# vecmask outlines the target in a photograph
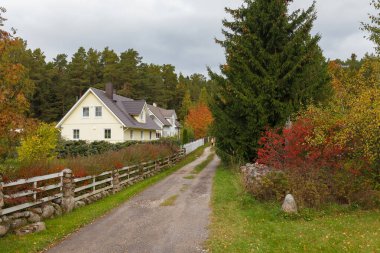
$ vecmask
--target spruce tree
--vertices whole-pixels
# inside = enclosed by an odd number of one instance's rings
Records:
[[[245,0],[243,5],[237,9],[226,9],[227,13],[232,15],[233,21],[223,20],[224,28],[223,33],[226,39],[217,41],[225,50],[226,64],[221,66],[221,75],[208,71],[212,79],[216,84],[211,108],[215,119],[214,124],[214,134],[217,138],[217,143],[221,155],[231,155],[247,160],[255,159],[261,132],[267,127],[282,126],[290,116],[311,102],[324,100],[330,93],[326,63],[318,43],[320,39],[319,35],[314,36],[310,34],[316,16],[314,3],[309,9],[304,11],[298,10],[292,13],[287,12],[289,1],[279,0]]]

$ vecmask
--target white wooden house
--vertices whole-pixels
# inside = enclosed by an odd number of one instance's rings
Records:
[[[158,111],[162,109],[164,113],[167,111],[172,111],[169,118],[173,119],[174,124],[168,125],[166,121],[159,125],[158,117],[154,116],[150,109],[151,106],[147,104],[145,100],[135,100],[114,94],[114,92],[112,84],[106,84],[106,91],[93,88],[88,89],[86,92],[56,126],[60,130],[62,138],[70,140],[100,141],[102,140],[114,143],[132,140],[143,141],[155,140],[162,136],[172,136],[171,128],[175,129],[177,124],[174,110],[166,110],[157,107]]]

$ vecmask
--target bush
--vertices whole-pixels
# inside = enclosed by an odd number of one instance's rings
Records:
[[[48,160],[54,158],[56,153],[56,147],[58,143],[59,134],[57,130],[54,125],[45,123],[40,123],[35,131],[28,133],[21,141],[21,146],[17,148],[18,158],[20,162],[25,163],[31,163],[35,161],[42,160]]]
[[[376,187],[376,181],[373,175],[374,171],[369,168],[368,164],[364,159],[359,166],[360,158],[357,158],[356,163],[347,163],[346,157],[347,153],[345,148],[334,143],[331,138],[325,138],[323,145],[313,145],[310,141],[314,136],[315,131],[314,126],[309,120],[300,117],[293,124],[291,128],[281,130],[277,129],[269,130],[264,134],[260,141],[262,147],[258,152],[258,162],[269,166],[278,171],[284,173],[284,179],[280,180],[272,175],[269,175],[263,178],[261,183],[255,187],[251,187],[251,191],[258,199],[269,200],[278,200],[280,195],[285,191],[294,195],[300,207],[320,207],[326,204],[333,203],[352,205],[358,205],[364,208],[371,208],[379,206],[379,201],[375,201],[380,192]]]
[[[81,156],[89,156],[104,153],[108,151],[117,151],[130,146],[139,143],[136,141],[129,141],[122,143],[117,143],[115,144],[104,141],[87,142],[82,140],[76,141],[69,141],[61,140],[57,148],[58,158],[76,157]]]
[[[186,144],[194,140],[195,136],[194,138],[194,132],[192,128],[186,125],[185,126],[182,130],[182,135],[181,133],[182,139],[182,144]]]
[[[109,151],[118,151],[133,145],[140,144],[160,144],[167,145],[175,149],[180,146],[180,141],[175,137],[171,137],[167,138],[162,138],[158,140],[146,142],[132,141],[128,141],[120,143],[110,143],[105,141],[101,141],[87,142],[82,140],[76,141],[69,141],[61,140],[58,145],[57,150],[57,157],[60,158],[76,157],[89,156],[105,153]]]
[[[251,193],[259,200],[269,201],[274,200],[280,201],[283,200],[287,193],[289,188],[288,176],[284,173],[275,171],[276,172],[270,172],[266,175],[262,177],[251,182],[245,181],[249,184],[245,186],[246,190]]]

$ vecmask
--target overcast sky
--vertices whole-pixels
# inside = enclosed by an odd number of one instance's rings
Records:
[[[91,47],[101,50],[107,46],[119,52],[132,48],[138,51],[143,58],[143,62],[162,64],[173,64],[179,72],[190,74],[195,72],[206,73],[206,65],[216,70],[219,64],[224,62],[224,53],[221,47],[214,43],[214,37],[221,38],[221,21],[226,15],[224,11],[225,6],[236,7],[243,1],[232,0],[86,0],[2,0],[0,4],[8,10],[5,16],[8,20],[6,24],[17,29],[19,36],[27,40],[30,48],[42,48],[49,61],[59,53],[66,53],[70,57],[81,45],[87,49]],[[322,34],[322,39],[320,43],[326,58],[334,59],[336,58],[347,59],[353,51],[361,57],[367,52],[373,52],[373,45],[362,37],[366,35],[359,30],[361,21],[368,21],[367,12],[373,12],[368,0],[317,0],[318,17],[313,32]],[[291,8],[307,8],[313,0],[295,0]]]

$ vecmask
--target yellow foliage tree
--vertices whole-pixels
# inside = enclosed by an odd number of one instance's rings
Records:
[[[365,166],[372,165],[373,169],[380,167],[380,64],[380,58],[368,57],[364,61],[361,67],[357,71],[343,68],[338,64],[334,62],[330,63],[329,69],[332,77],[332,85],[334,89],[334,95],[329,104],[324,107],[319,107],[311,106],[304,112],[304,116],[312,120],[314,127],[315,125],[313,136],[308,137],[310,144],[323,147],[328,141],[345,148],[346,166],[357,169],[361,166]]]
[[[57,130],[53,124],[40,123],[36,130],[31,132],[24,137],[21,141],[21,146],[17,148],[18,156],[19,161],[26,163],[35,161],[48,160],[52,158],[56,155],[55,151],[58,143],[59,135]]]

